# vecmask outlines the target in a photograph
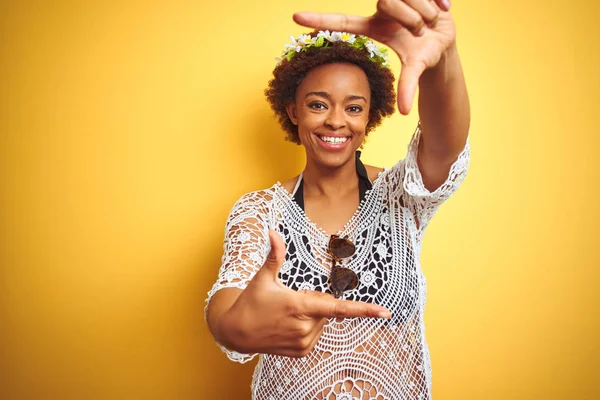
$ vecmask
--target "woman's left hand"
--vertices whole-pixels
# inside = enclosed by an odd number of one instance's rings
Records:
[[[447,0],[378,0],[376,13],[369,17],[356,16],[340,14],[298,13],[294,14],[294,21],[301,25],[322,30],[329,30],[347,32],[367,36],[386,45],[396,52],[400,59],[402,67],[398,85],[398,108],[402,114],[408,114],[412,106],[413,100],[420,77],[425,70],[436,66],[445,52],[454,44],[456,35],[454,22],[449,12],[449,4]]]

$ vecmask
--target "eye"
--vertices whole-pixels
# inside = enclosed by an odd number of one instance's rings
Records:
[[[348,112],[356,114],[362,112],[363,110],[363,108],[359,106],[355,105],[348,107],[347,110]]]
[[[309,109],[310,108],[318,111],[327,109],[326,105],[321,102],[313,102],[308,105]]]

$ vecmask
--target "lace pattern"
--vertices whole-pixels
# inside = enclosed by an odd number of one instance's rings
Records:
[[[407,157],[379,175],[355,214],[338,234],[350,237],[358,249],[343,265],[356,271],[360,282],[357,288],[344,293],[342,298],[377,303],[389,309],[393,316],[390,320],[354,318],[339,320],[331,319],[314,349],[306,357],[294,358],[265,354],[261,355],[253,377],[252,388],[253,399],[430,399],[431,373],[429,354],[425,337],[423,313],[426,299],[426,282],[420,267],[421,240],[426,227],[438,208],[458,187],[466,175],[469,159],[468,143],[453,165],[445,182],[432,193],[425,188],[416,161],[420,130],[417,129],[409,145]],[[310,221],[282,185],[278,183],[268,189],[249,193],[241,197],[231,210],[225,229],[224,253],[218,279],[209,293],[207,303],[217,290],[227,287],[244,288],[264,262],[269,251],[268,229],[277,229],[288,248],[279,278],[285,285],[296,290],[329,291],[328,281],[331,261],[326,251],[329,236]],[[243,363],[253,359],[257,354],[241,354],[220,346],[231,360]]]

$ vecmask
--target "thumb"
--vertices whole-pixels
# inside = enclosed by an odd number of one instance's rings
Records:
[[[266,260],[263,266],[264,269],[270,270],[276,278],[278,274],[285,259],[285,255],[286,249],[285,244],[283,240],[277,231],[273,230],[269,230],[269,237],[271,248]]]
[[[415,64],[402,64],[401,72],[398,83],[398,107],[400,112],[404,115],[408,115],[411,109],[413,101],[421,74],[425,71],[425,65],[421,63]]]

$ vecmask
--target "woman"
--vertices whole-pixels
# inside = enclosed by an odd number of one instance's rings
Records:
[[[211,332],[231,359],[244,362],[261,353],[251,386],[254,399],[431,399],[431,378],[429,356],[424,334],[425,281],[419,263],[422,236],[430,219],[441,203],[455,191],[466,174],[468,158],[469,102],[455,42],[454,24],[446,0],[381,0],[373,17],[300,13],[293,17],[299,23],[319,30],[302,36],[287,47],[266,93],[290,141],[304,145],[307,162],[303,173],[285,183],[244,195],[233,208],[226,225],[225,250],[219,278],[209,294],[206,316]],[[411,141],[407,156],[390,170],[363,165],[358,151],[368,133],[393,111],[393,86],[384,51],[365,38],[336,31],[346,31],[373,38],[395,50],[403,64],[398,86],[398,107],[403,114],[408,114],[418,84],[420,124]]]

